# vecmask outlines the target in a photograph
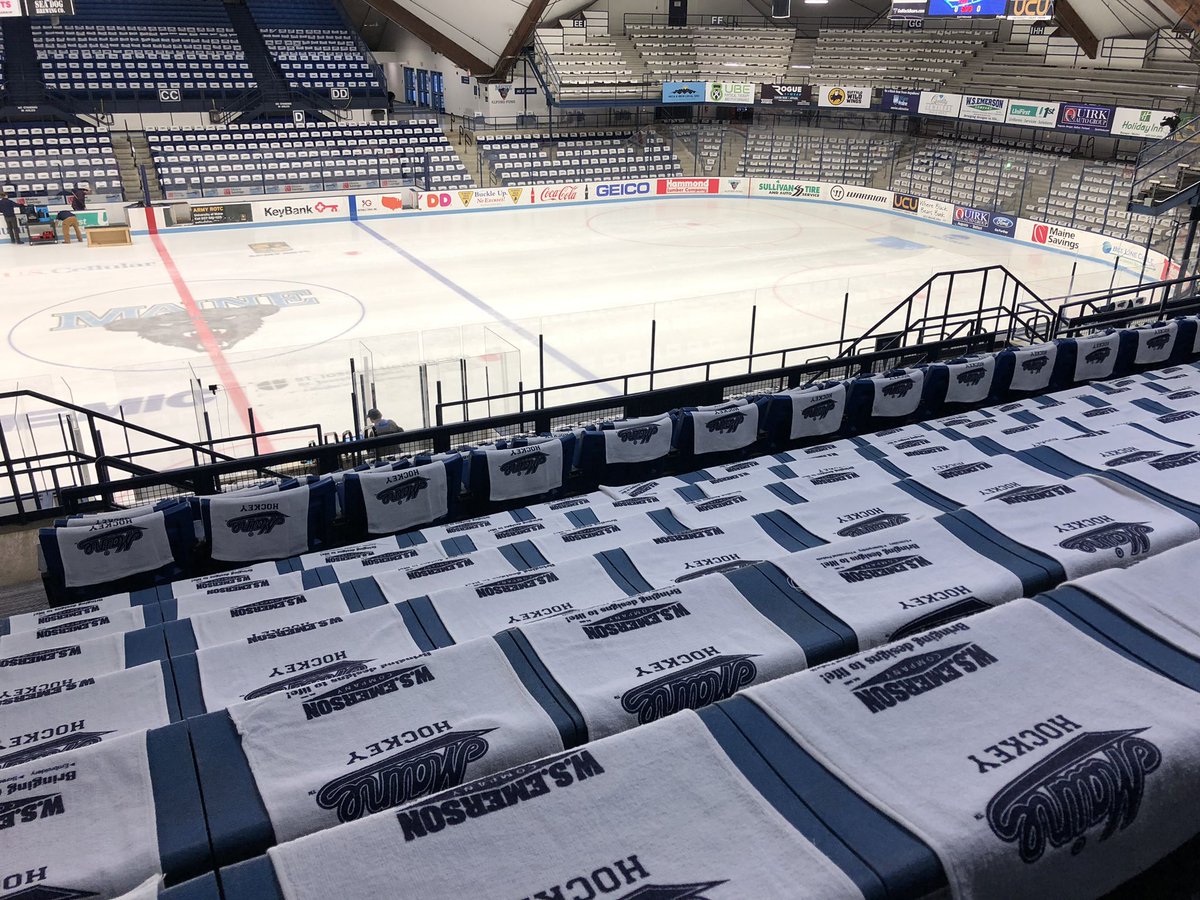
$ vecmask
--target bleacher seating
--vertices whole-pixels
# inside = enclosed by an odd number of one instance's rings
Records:
[[[87,718],[86,731],[36,737],[5,765],[19,767],[49,756],[79,772],[64,815],[17,831],[18,848],[70,843],[106,795],[89,772],[103,765],[127,798],[107,820],[131,829],[157,827],[158,839],[72,857],[60,870],[111,895],[165,871],[165,899],[216,900],[204,872],[221,867],[224,898],[327,897],[333,882],[353,894],[383,878],[435,899],[483,889],[473,873],[488,862],[488,889],[533,893],[529,861],[498,874],[494,826],[518,834],[525,804],[538,804],[540,828],[585,818],[637,845],[637,858],[595,862],[592,832],[574,832],[578,858],[534,867],[538,885],[563,882],[579,869],[605,885],[733,880],[756,896],[843,897],[886,884],[890,895],[915,898],[969,882],[972,897],[1017,877],[1030,897],[1069,877],[1081,896],[1100,896],[1200,832],[1174,805],[1200,798],[1199,747],[1200,655],[1187,593],[1200,539],[1200,491],[1178,472],[1200,459],[1199,322],[1189,318],[762,398],[759,434],[788,433],[786,452],[755,456],[767,443],[720,448],[728,464],[682,455],[678,465],[706,468],[417,531],[22,616],[0,623],[0,701],[14,706],[19,723]],[[1068,840],[1045,841],[1010,829],[1016,777],[1067,759],[1108,759],[1132,739],[1148,786],[1135,814],[1097,840],[1101,816],[1078,820]],[[979,786],[990,765],[1022,765],[988,752],[959,777],[953,764],[986,746],[970,725],[1015,732],[1024,721],[1056,752]],[[687,845],[703,855],[678,869],[678,839],[662,844],[666,820],[676,831],[697,791],[728,814],[699,818]],[[648,460],[655,457],[650,423],[686,437],[689,410],[669,418],[607,429],[616,448],[646,438]],[[492,498],[496,486],[466,474],[468,489]],[[611,808],[633,794],[642,813],[616,815]],[[940,772],[938,779],[911,773],[917,757]],[[450,816],[468,801],[491,816]],[[942,784],[937,816],[921,804]],[[921,407],[941,418],[906,425]],[[1110,408],[1097,431],[1087,414]],[[732,833],[728,815],[749,816]]]
[[[77,0],[75,15],[61,18],[56,25],[40,17],[32,22],[34,39],[47,88],[84,98],[129,97],[157,101],[159,89],[177,89],[187,98],[241,94],[256,84],[221,0]]]
[[[278,123],[235,124],[221,129],[165,129],[148,131],[147,138],[162,188],[168,198],[221,194],[252,194],[410,185],[432,190],[449,190],[474,187],[472,179],[435,119],[415,119],[407,122],[343,125],[326,122],[298,125]]]
[[[812,84],[845,84],[906,90],[925,90],[937,88],[956,75],[973,55],[983,48],[994,33],[989,31],[915,30],[822,28],[815,43],[811,70],[805,74]],[[977,85],[968,89],[977,92]]]
[[[870,185],[877,170],[894,159],[900,142],[893,138],[852,138],[835,136],[817,129],[756,127],[749,130],[738,173],[746,176],[767,175]]]
[[[59,125],[11,125],[0,129],[0,184],[12,187],[16,195],[29,201],[48,199],[55,203],[64,203],[64,194],[80,185],[89,185],[94,199],[120,201],[124,195],[110,134],[107,130]]]
[[[700,80],[763,83],[778,82],[789,74],[788,65],[796,32],[791,28],[751,27],[634,25],[628,28],[628,33],[656,82]]]
[[[289,84],[296,88],[318,91],[328,96],[331,88],[345,88],[354,96],[378,97],[386,93],[380,70],[370,61],[366,47],[341,16],[334,4],[325,0],[246,0],[271,55]]]
[[[669,146],[654,132],[642,132],[632,136],[629,132],[572,132],[553,136],[543,133],[515,134],[479,134],[477,140],[480,154],[490,165],[495,177],[503,184],[508,185],[678,176],[683,174],[682,165]]]

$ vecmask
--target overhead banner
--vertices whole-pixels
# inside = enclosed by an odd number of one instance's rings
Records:
[[[760,102],[769,105],[792,105],[811,102],[812,90],[810,85],[769,84],[763,83],[760,88]]]
[[[920,114],[952,118],[957,118],[960,114],[962,95],[939,92],[921,91],[918,109]]]
[[[920,92],[904,92],[884,89],[882,93],[881,108],[884,112],[889,112],[903,114],[917,114],[919,110]]]
[[[662,88],[662,103],[667,104],[696,104],[703,103],[705,99],[706,87],[705,82],[665,82]]]
[[[1055,128],[1057,124],[1060,104],[1056,102],[1010,100],[1006,109],[1005,120],[1006,124],[1037,128]]]
[[[967,95],[963,95],[960,111],[960,118],[966,120],[988,122],[1001,124],[1005,122],[1006,113],[1009,101],[1001,98]]]
[[[835,85],[824,85],[819,87],[818,106],[829,108],[846,108],[865,109],[870,108],[872,95],[870,87]]]
[[[755,103],[755,87],[754,83],[734,82],[707,82],[706,87],[706,98],[708,103],[750,106]]]
[[[1115,109],[1110,106],[1074,103],[1060,103],[1058,125],[1060,129],[1093,134],[1109,134],[1112,128]]]
[[[1111,132],[1114,136],[1158,139],[1170,135],[1170,129],[1161,123],[1172,114],[1164,110],[1147,110],[1117,107],[1114,112]]]

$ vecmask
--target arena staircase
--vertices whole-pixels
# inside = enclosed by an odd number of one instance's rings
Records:
[[[34,105],[45,101],[45,86],[34,43],[29,19],[25,17],[7,17],[0,20],[0,31],[3,35],[5,52],[4,73],[9,103],[13,105]]]
[[[268,104],[287,101],[290,97],[290,92],[286,81],[267,48],[260,31],[249,9],[242,0],[235,2],[226,2],[226,11],[232,26],[239,39],[246,59],[257,82],[262,101]]]
[[[143,199],[141,176],[139,167],[144,167],[146,175],[148,192],[152,201],[162,201],[164,197],[145,134],[141,131],[113,131],[111,135],[115,157],[117,161],[125,197],[131,202]]]
[[[1200,204],[1200,117],[1184,122],[1170,135],[1144,147],[1138,156],[1132,184],[1129,211],[1149,215],[1158,215],[1188,203],[1195,208]]]

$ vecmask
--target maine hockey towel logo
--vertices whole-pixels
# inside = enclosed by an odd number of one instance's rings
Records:
[[[286,522],[288,516],[276,510],[271,510],[234,517],[227,521],[227,526],[233,534],[245,534],[249,537],[255,537],[267,535]]]
[[[936,474],[943,479],[950,479],[986,470],[993,467],[990,463],[983,461],[978,462],[958,464],[937,471]]]
[[[384,506],[393,503],[401,504],[416,500],[423,491],[429,487],[430,480],[423,476],[413,476],[382,490],[374,495]]]
[[[968,617],[992,608],[988,603],[973,596],[949,604],[912,620],[889,635],[888,641],[898,641],[942,625]]]
[[[1124,454],[1107,460],[1103,463],[1107,467],[1118,467],[1144,461],[1155,458],[1161,455],[1159,451],[1144,450]]]
[[[1035,375],[1041,372],[1049,362],[1048,356],[1040,356],[1024,360],[1021,364],[1022,370]]]
[[[1112,348],[1107,346],[1102,346],[1093,350],[1085,355],[1085,362],[1089,364],[1096,365],[1104,362],[1112,352]]]
[[[689,582],[708,575],[722,574],[757,565],[763,562],[762,560],[744,559],[729,559],[683,575],[674,579],[674,583],[678,584]]]
[[[33,746],[26,746],[14,751],[0,756],[0,769],[24,764],[45,757],[98,743],[112,731],[102,731],[98,732],[79,732],[67,735]]]
[[[5,800],[0,800],[0,831],[6,830],[20,824],[28,823],[65,813],[65,806],[61,792],[51,794]]]
[[[140,526],[128,525],[110,531],[88,537],[76,542],[76,548],[86,555],[100,553],[105,556],[128,552],[135,542],[142,539],[144,533],[147,529]]]
[[[1171,332],[1164,332],[1146,340],[1146,348],[1154,350],[1160,350],[1167,346],[1171,339]]]
[[[858,537],[908,523],[911,518],[907,515],[898,513],[894,514],[883,513],[860,521],[838,530],[836,534],[841,537]]]
[[[401,669],[378,672],[341,684],[326,692],[303,700],[302,707],[307,721],[355,706],[390,694],[434,681],[435,677],[425,664],[420,664]]]
[[[956,379],[957,383],[963,385],[976,386],[982,382],[986,374],[986,368],[980,367],[961,372],[956,374]]]
[[[988,501],[999,500],[1008,505],[1014,505],[1029,502],[1034,502],[1054,497],[1074,493],[1074,489],[1064,484],[1047,485],[1020,486],[989,497]]]
[[[836,408],[837,404],[835,400],[831,399],[824,399],[805,408],[802,412],[803,419],[819,420],[823,420]]]
[[[1088,831],[1103,824],[1098,840],[1103,841],[1135,821],[1143,796],[1146,776],[1157,770],[1163,757],[1158,747],[1139,735],[1147,728],[1080,733],[1005,786],[988,803],[985,816],[994,834],[1005,843],[1015,843],[1022,861],[1030,865],[1041,858],[1048,844],[1055,849],[1069,845],[1072,856],[1083,851]]]
[[[854,687],[851,692],[873,715],[883,712],[911,699],[978,671],[996,662],[996,658],[975,643],[966,643],[945,647],[911,656],[898,662]]]
[[[1124,546],[1128,544],[1130,557],[1148,552],[1151,546],[1147,536],[1154,532],[1154,528],[1146,523],[1132,523],[1112,522],[1076,535],[1059,542],[1058,546],[1067,550],[1076,550],[1091,554],[1110,548],[1119,559],[1125,556]]]
[[[883,396],[894,398],[905,398],[915,386],[914,381],[910,378],[904,378],[885,385],[882,389]]]
[[[251,700],[277,693],[292,691],[313,684],[329,680],[345,678],[368,671],[370,660],[344,660],[325,665],[296,675],[278,682],[262,686],[252,690],[242,697],[246,700]]]
[[[714,657],[632,688],[621,696],[621,705],[625,711],[636,716],[639,724],[647,724],[685,709],[698,709],[728,698],[742,688],[752,683],[757,676],[757,669],[752,660],[757,654],[728,654]]]
[[[486,755],[490,748],[485,736],[495,728],[445,733],[417,747],[400,751],[363,768],[331,780],[317,791],[315,799],[321,808],[335,811],[339,822],[346,822],[401,805],[423,796],[459,786],[464,782],[468,766]]]
[[[555,583],[560,580],[554,572],[548,571],[540,572],[524,573],[499,579],[475,588],[476,593],[479,598],[484,598],[524,590]]]
[[[1150,461],[1149,465],[1160,471],[1200,463],[1200,450],[1193,450],[1167,455]]]
[[[622,429],[617,432],[617,436],[622,443],[631,443],[641,445],[648,444],[653,437],[658,434],[660,427],[658,424],[649,424]]]
[[[583,632],[588,640],[598,640],[637,630],[689,616],[690,612],[682,603],[674,602],[624,610],[582,625]]]
[[[925,558],[918,555],[908,555],[891,559],[872,560],[843,569],[838,570],[838,575],[849,583],[857,583],[934,565]]]
[[[549,461],[549,456],[540,450],[513,458],[500,465],[499,470],[506,477],[516,476],[521,477],[535,474],[541,467]]]
[[[711,433],[718,433],[727,435],[731,435],[735,433],[746,419],[746,415],[739,411],[734,411],[713,419],[705,424],[705,428]]]

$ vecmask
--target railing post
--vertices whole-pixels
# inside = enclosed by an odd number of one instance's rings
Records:
[[[752,307],[748,360],[748,367],[747,374],[753,373],[755,339],[756,331],[757,304]]]
[[[259,456],[259,448],[257,436],[254,411],[253,408],[248,406],[247,409],[247,415],[253,452],[255,456]]]
[[[650,348],[649,383],[650,390],[654,390],[655,370],[656,344],[656,331],[657,323],[656,319],[652,319],[651,325]]]
[[[545,378],[544,371],[545,367],[544,346],[544,335],[539,332],[538,341],[538,356],[539,378],[538,400],[537,409],[543,408],[545,404],[544,389],[545,391]]]
[[[4,463],[17,510],[19,521],[23,523],[25,519],[25,511],[12,461],[10,457],[6,437],[2,428],[0,428],[0,458]]]

